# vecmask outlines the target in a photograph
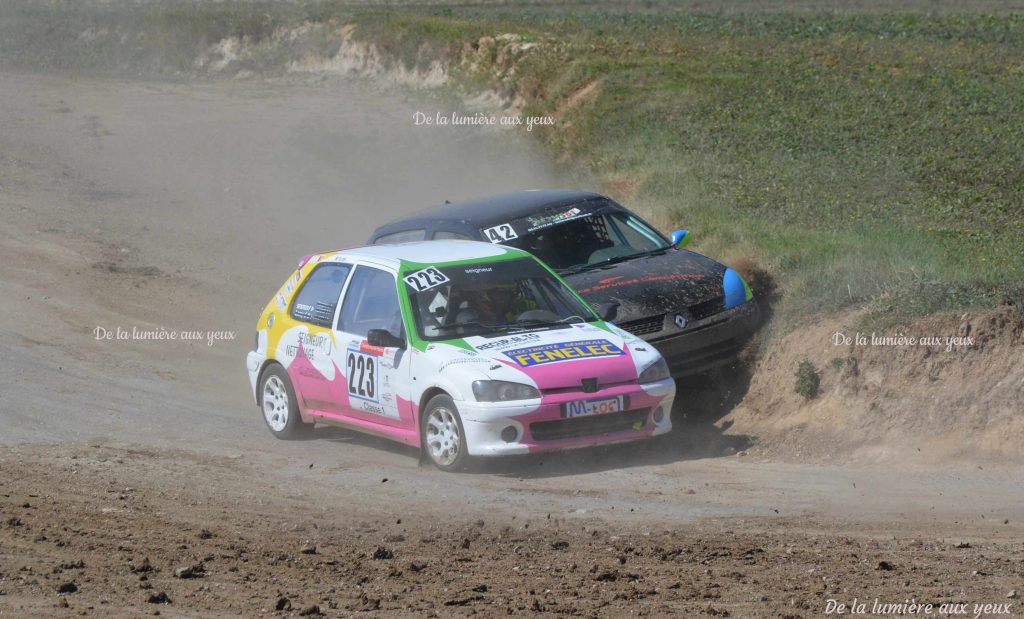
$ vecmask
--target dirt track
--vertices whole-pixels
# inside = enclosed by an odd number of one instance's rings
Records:
[[[772,450],[697,422],[654,444],[488,463],[477,472],[454,477],[420,466],[415,453],[388,443],[324,427],[313,440],[289,443],[272,440],[250,399],[243,361],[258,310],[302,254],[360,243],[382,219],[443,200],[520,188],[572,184],[550,174],[550,162],[510,134],[412,127],[412,111],[439,107],[346,82],[316,85],[260,82],[181,84],[2,74],[0,80],[0,367],[0,615],[91,613],[249,616],[274,609],[282,595],[296,614],[314,604],[333,617],[361,610],[451,614],[529,610],[586,615],[731,613],[735,616],[821,615],[827,598],[1011,604],[1016,617],[1021,603],[1006,594],[1024,590],[1024,495],[1019,468],[965,465],[871,468],[770,461]],[[234,331],[234,341],[168,342],[96,341],[95,328]],[[203,563],[205,575],[175,579],[174,569]],[[79,590],[63,594],[71,609],[60,609],[57,587],[69,581]],[[145,600],[163,590],[173,603],[150,606]],[[372,559],[378,546],[394,552],[394,559]],[[146,556],[155,571],[139,571]]]

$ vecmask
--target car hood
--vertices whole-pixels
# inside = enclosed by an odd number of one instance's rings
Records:
[[[580,388],[583,380],[593,378],[601,385],[636,381],[640,372],[656,360],[659,354],[643,341],[613,326],[600,323],[579,323],[556,329],[541,330],[490,337],[474,336],[458,341],[430,344],[426,352],[436,357],[439,364],[438,373],[460,381],[469,381],[483,378],[531,384],[542,390]]]
[[[577,273],[561,276],[591,304],[614,302],[619,304],[617,323],[678,310],[705,302],[722,296],[725,266],[705,256],[691,251],[671,249],[665,252],[637,258]]]

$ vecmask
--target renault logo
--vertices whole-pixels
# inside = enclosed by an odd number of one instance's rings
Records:
[[[688,322],[687,318],[681,314],[676,314],[674,318],[674,322],[677,327],[683,330],[687,326]]]
[[[592,393],[598,391],[599,386],[597,378],[583,378],[582,381],[582,390],[587,393]]]

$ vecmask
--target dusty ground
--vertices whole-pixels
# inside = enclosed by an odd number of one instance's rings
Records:
[[[963,527],[905,525],[884,531],[861,523],[837,527],[818,516],[759,519],[724,518],[692,522],[580,517],[554,502],[517,513],[429,492],[410,502],[408,492],[434,475],[411,469],[395,478],[377,480],[383,492],[367,491],[355,510],[317,491],[314,485],[338,470],[330,463],[294,473],[316,480],[313,484],[254,479],[252,459],[86,446],[71,448],[22,448],[2,452],[3,470],[17,472],[0,486],[3,606],[13,616],[70,613],[183,616],[253,616],[264,613],[346,616],[369,610],[381,615],[501,615],[527,611],[552,615],[609,616],[677,614],[683,616],[799,617],[820,615],[829,599],[848,603],[855,598],[900,603],[909,598],[935,605],[981,601],[1018,606],[1007,594],[1024,580],[1024,550],[1019,527],[992,520]],[[698,495],[719,495],[719,488],[700,487]]]
[[[1024,591],[1024,492],[1018,463],[971,457],[935,462],[898,458],[890,440],[884,467],[829,456],[820,444],[810,460],[750,431],[801,404],[768,398],[770,379],[690,389],[677,412],[689,416],[674,435],[649,444],[488,463],[473,473],[451,477],[420,465],[414,451],[327,427],[301,443],[274,441],[251,402],[243,363],[257,311],[303,253],[361,243],[379,220],[444,200],[528,187],[569,185],[542,155],[510,134],[412,127],[412,112],[440,105],[345,82],[310,85],[301,82],[181,84],[0,73],[0,445],[0,615],[231,616],[318,611],[333,617],[358,613],[469,615],[528,611],[610,616],[645,613],[654,615],[813,616],[824,613],[828,599],[946,602],[1010,605],[1008,617],[1022,614],[1011,590]],[[96,328],[232,331],[236,339],[213,342],[96,341]],[[759,402],[714,425],[750,391]],[[842,436],[834,436],[833,454],[845,454]],[[202,565],[184,579],[175,570]]]

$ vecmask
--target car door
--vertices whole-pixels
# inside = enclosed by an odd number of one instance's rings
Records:
[[[339,413],[341,404],[337,387],[338,379],[332,330],[339,302],[353,265],[340,263],[322,263],[317,265],[297,292],[291,307],[290,315],[298,324],[298,328],[293,330],[293,336],[284,345],[284,355],[292,361],[288,366],[289,376],[296,387],[304,407],[318,412]]]
[[[415,427],[410,401],[410,370],[406,346],[371,346],[367,339],[370,329],[384,329],[403,343],[407,341],[394,273],[378,266],[360,264],[355,268],[345,292],[335,331],[335,340],[338,344],[339,364],[344,375],[348,404],[343,414],[366,422],[408,428]]]

